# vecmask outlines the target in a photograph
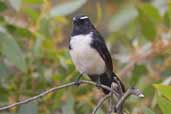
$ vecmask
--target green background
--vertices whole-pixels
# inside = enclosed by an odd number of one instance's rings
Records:
[[[128,114],[171,114],[171,57],[171,0],[0,0],[0,106],[14,103],[23,99],[29,98],[55,86],[61,85],[65,83],[73,81],[79,74],[75,69],[68,52],[68,41],[72,27],[72,17],[76,15],[84,14],[90,17],[90,18],[104,38],[111,53],[114,65],[114,70],[119,76],[127,88],[133,85],[138,88],[144,93],[145,97],[142,99],[132,96],[126,101],[125,110]],[[100,98],[102,97],[103,93],[94,86],[86,85],[82,85],[79,87],[74,87],[66,88],[57,92],[47,95],[37,100],[5,111],[1,111],[0,114],[90,114]],[[97,114],[106,114],[108,110],[108,103],[106,102]],[[82,79],[88,79],[86,76]]]

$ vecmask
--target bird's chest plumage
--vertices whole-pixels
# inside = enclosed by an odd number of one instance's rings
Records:
[[[90,75],[93,74],[101,74],[105,72],[105,64],[103,60],[97,51],[90,46],[90,45],[92,41],[92,37],[91,37],[92,35],[90,34],[88,35],[79,35],[72,37],[71,36],[70,45],[71,46],[70,53],[71,57],[77,69],[81,73],[85,73]]]

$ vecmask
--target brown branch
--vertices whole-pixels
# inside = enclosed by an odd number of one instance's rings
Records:
[[[127,89],[127,91],[125,93],[120,99],[117,103],[115,107],[116,110],[119,109],[120,106],[124,104],[125,100],[131,95],[134,95],[140,97],[144,97],[144,96],[140,91],[139,89],[135,88],[131,88]]]
[[[94,109],[92,113],[92,114],[96,114],[97,111],[104,102],[104,101],[110,97],[111,95],[111,93],[110,93],[106,95],[102,98],[100,100]]]
[[[57,91],[63,88],[70,87],[70,86],[74,86],[75,84],[75,82],[70,82],[72,83],[68,83],[60,86],[54,87],[44,92],[43,92],[40,94],[24,100],[17,102],[16,103],[1,107],[0,106],[0,111],[9,109],[10,108],[23,104],[25,104],[29,102],[33,101],[50,93],[56,92]],[[92,82],[93,81],[82,80],[81,79],[80,84],[90,84],[96,86],[96,83]],[[100,87],[106,89],[110,91],[112,91],[112,89],[104,85],[100,85]]]
[[[123,95],[119,96],[118,95],[117,91],[114,89],[116,89],[115,86],[117,85],[113,85],[114,87],[115,88],[110,88],[106,86],[101,84],[102,85],[98,85],[102,88],[106,89],[110,91],[110,93],[102,98],[100,100],[97,105],[94,109],[92,113],[92,114],[96,114],[97,111],[104,102],[106,99],[111,98],[112,101],[112,98],[116,99],[117,103],[115,107],[115,108],[117,112],[117,114],[120,114],[121,108],[123,105],[128,96],[132,95],[131,94],[135,95],[139,97],[143,97],[143,95],[140,91],[139,89],[135,88],[131,88],[127,89],[127,90]],[[50,93],[52,93],[64,88],[70,87],[71,86],[75,86],[75,82],[71,82],[60,86],[54,87],[41,93],[40,94],[24,100],[17,102],[16,103],[1,107],[0,106],[0,111],[9,109],[10,108],[15,107],[22,104],[26,104],[27,103],[38,99]],[[96,83],[94,82],[85,80],[81,80],[80,83],[81,84],[88,84],[96,86]],[[111,100],[110,106],[110,110],[109,113],[112,114],[113,111],[114,113],[114,102],[113,104]],[[113,110],[112,108],[113,106]]]

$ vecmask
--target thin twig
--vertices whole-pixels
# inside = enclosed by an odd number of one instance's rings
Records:
[[[109,114],[112,114],[114,111],[114,107],[113,94],[110,95],[109,104]]]
[[[124,103],[128,96],[129,97],[131,95],[135,95],[139,97],[144,97],[144,96],[140,91],[139,89],[135,88],[131,88],[127,89],[127,91],[125,93],[117,103],[115,107],[117,109],[119,109],[120,106],[124,104]]]
[[[16,103],[1,107],[0,106],[0,111],[8,109],[22,104],[26,104],[27,103],[35,100],[48,94],[53,92],[57,92],[56,91],[61,89],[64,88],[72,86],[76,85],[75,84],[75,82],[70,82],[72,83],[68,83],[60,86],[54,87],[44,92],[43,92],[40,94],[24,100],[17,102]],[[90,84],[96,86],[96,83],[92,82],[93,81],[82,80],[81,79],[80,84]],[[104,85],[100,85],[100,87],[106,89],[110,91],[112,91],[112,89]]]
[[[92,113],[92,114],[96,114],[97,111],[104,102],[104,101],[110,97],[111,95],[111,93],[110,93],[106,95],[102,98],[100,100],[94,109]]]

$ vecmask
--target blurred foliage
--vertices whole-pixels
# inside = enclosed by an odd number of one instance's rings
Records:
[[[75,69],[70,58],[68,51],[68,41],[72,27],[72,17],[76,15],[83,14],[88,15],[96,26],[105,39],[112,55],[115,70],[127,87],[134,85],[142,90],[145,95],[145,99],[138,99],[134,96],[130,97],[125,105],[125,111],[131,114],[171,114],[171,60],[171,0],[165,0],[109,0],[107,1],[101,0],[33,0],[0,0],[0,84],[0,107],[36,95],[49,88],[73,81],[79,73]],[[79,87],[71,87],[46,96],[34,101],[9,110],[0,112],[0,114],[84,114],[90,114],[93,108],[97,103],[102,94],[103,93],[96,88],[88,85],[84,85]],[[106,103],[98,112],[98,114],[106,114],[108,107]]]

